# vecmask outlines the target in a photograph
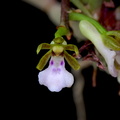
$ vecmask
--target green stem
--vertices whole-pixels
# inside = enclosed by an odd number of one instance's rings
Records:
[[[85,15],[84,15],[80,13],[74,12],[70,12],[69,15],[69,20],[74,20],[78,21],[83,20],[87,20],[88,21],[95,26],[98,31],[102,34],[106,33],[107,31],[101,24],[94,19]]]
[[[55,38],[61,37],[66,35],[70,32],[69,31],[66,27],[62,26],[61,26],[59,27],[58,27],[57,31],[55,33]]]
[[[82,10],[83,13],[90,17],[92,17],[91,13],[87,10],[81,2],[80,0],[71,0],[69,1],[75,5],[75,6],[81,10]]]
[[[72,34],[69,24],[69,16],[68,12],[70,9],[70,0],[62,0],[61,3],[61,15],[60,22],[60,26],[58,26],[58,28],[56,32],[55,33],[55,38],[59,37],[66,36],[69,41],[71,38],[71,34]]]

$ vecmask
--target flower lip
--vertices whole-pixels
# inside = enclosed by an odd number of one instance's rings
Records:
[[[65,64],[64,57],[58,56],[52,56],[50,61],[49,64],[48,68],[38,73],[40,74],[38,74],[39,82],[40,84],[45,86],[48,87],[49,90],[53,92],[58,92],[62,90],[63,88],[67,87],[71,87],[74,81],[73,75],[66,70],[65,68]]]
[[[53,61],[52,59],[50,62],[50,63],[52,66],[54,62]]]

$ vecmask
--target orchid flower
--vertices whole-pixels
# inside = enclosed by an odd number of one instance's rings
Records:
[[[78,55],[79,57],[79,52],[77,47],[75,45],[71,44],[66,45],[68,44],[67,43],[62,37],[58,37],[52,40],[51,44],[45,43],[40,44],[37,49],[37,54],[39,53],[41,49],[50,49],[40,60],[37,66],[37,69],[42,70],[47,63],[50,58],[48,69],[47,67],[45,70],[39,72],[38,76],[39,82],[40,84],[45,86],[48,87],[49,90],[53,92],[58,92],[62,90],[62,88],[69,87],[71,87],[74,81],[73,75],[66,70],[65,67],[65,62],[64,57],[68,63],[73,69],[77,70],[81,67],[80,66],[77,60],[66,51],[66,50],[75,51],[77,57]]]
[[[65,68],[65,64],[64,57],[60,56],[52,56],[49,63],[49,67],[46,69],[40,72],[39,73],[38,78],[39,76],[39,82],[42,86],[43,85],[47,86],[50,91],[54,91],[59,92],[62,88],[67,87],[71,87],[74,81],[73,75],[66,70]]]

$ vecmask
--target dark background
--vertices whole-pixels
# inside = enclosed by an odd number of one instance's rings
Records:
[[[5,113],[4,118],[6,117],[11,118],[16,120],[20,119],[43,120],[49,119],[54,120],[77,120],[76,114],[76,110],[72,94],[72,88],[65,88],[60,92],[57,93],[51,92],[44,86],[40,85],[38,82],[38,75],[39,71],[36,68],[37,63],[41,57],[45,52],[43,49],[38,56],[36,53],[36,49],[39,44],[43,42],[50,42],[54,38],[54,34],[56,30],[56,26],[50,21],[46,14],[30,5],[26,3],[20,1],[16,1],[11,4],[8,3],[9,9],[7,9],[5,16],[5,33],[6,33],[4,37],[5,41],[5,51],[6,49],[5,58],[5,81],[7,81],[4,88],[5,94],[4,93],[5,100],[4,109]],[[118,95],[119,86],[116,79],[110,76],[102,71],[98,70],[97,79],[97,84],[96,88],[92,87],[92,82],[91,80],[93,67],[86,68],[82,72],[85,77],[85,85],[83,93],[84,97],[85,104],[87,117],[87,120],[106,120],[111,119],[116,120],[120,120],[120,98]],[[68,65],[67,68],[70,72],[70,68]]]

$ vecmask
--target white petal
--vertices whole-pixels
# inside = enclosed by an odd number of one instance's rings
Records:
[[[59,56],[60,57],[55,56],[53,57],[51,57],[51,59],[49,63],[49,67],[46,69],[40,72],[39,71],[38,79],[39,77],[39,82],[42,86],[43,85],[47,86],[50,91],[59,92],[62,88],[67,87],[71,87],[74,81],[73,75],[66,70],[65,67],[65,63],[64,58]]]
[[[104,58],[107,64],[108,68],[109,75],[110,73],[113,77],[117,77],[117,73],[118,74],[116,69],[114,65],[115,55],[116,57],[116,52],[111,50],[104,45],[102,41],[102,39],[99,32],[97,30],[92,24],[87,21],[81,21],[79,25],[79,27],[81,31],[81,33],[89,39],[94,44],[96,48],[99,52]]]

